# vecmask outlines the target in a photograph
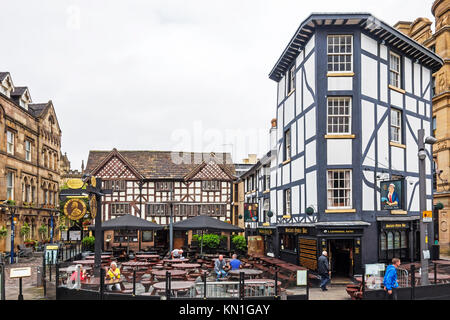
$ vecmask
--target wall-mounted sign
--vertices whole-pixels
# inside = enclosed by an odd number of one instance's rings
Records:
[[[404,180],[392,180],[390,181],[383,181],[380,183],[381,195],[381,210],[397,210],[403,208],[403,185]]]
[[[259,234],[264,235],[271,235],[273,234],[273,230],[271,229],[257,229]]]
[[[258,204],[250,203],[244,203],[244,221],[247,222],[258,222]]]
[[[71,220],[78,220],[82,218],[86,213],[87,207],[86,209],[86,205],[83,200],[77,199],[69,199],[64,206],[64,212],[67,217]]]
[[[403,223],[387,223],[383,225],[384,229],[401,229],[408,228],[409,226],[409,224]]]
[[[73,230],[69,231],[69,240],[72,241],[77,241],[81,240],[81,231],[79,230]]]
[[[307,270],[297,270],[297,286],[306,286],[307,284]]]
[[[355,230],[351,229],[325,229],[324,228],[323,233],[330,234],[354,234],[355,232]]]
[[[433,222],[432,215],[432,211],[423,211],[423,222]]]

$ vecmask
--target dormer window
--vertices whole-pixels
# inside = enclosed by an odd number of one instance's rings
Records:
[[[6,72],[6,76],[4,76],[2,81],[0,83],[0,92],[10,98],[10,95],[11,93],[14,89],[10,75],[7,73]],[[2,74],[5,75],[5,73]],[[1,77],[0,78],[1,81]],[[0,75],[1,76],[1,73]]]

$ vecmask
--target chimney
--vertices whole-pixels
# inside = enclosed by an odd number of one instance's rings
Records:
[[[255,154],[249,154],[248,157],[249,159],[249,163],[252,164],[256,164],[257,160],[258,162],[257,155]]]

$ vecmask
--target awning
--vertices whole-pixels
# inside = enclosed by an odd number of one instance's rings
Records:
[[[408,216],[406,217],[377,217],[377,221],[386,221],[390,222],[401,221],[411,221],[420,220],[420,216]]]
[[[132,215],[127,214],[104,222],[102,222],[101,229],[104,230],[158,230],[163,229],[163,226],[159,225]],[[95,225],[91,225],[87,228],[94,231]]]
[[[237,232],[241,232],[245,230],[229,223],[224,222],[219,220],[220,219],[210,217],[206,215],[200,215],[195,217],[187,219],[177,222],[173,224],[173,230],[201,230],[220,231]]]

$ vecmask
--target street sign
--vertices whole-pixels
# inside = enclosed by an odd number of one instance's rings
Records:
[[[307,284],[307,270],[297,270],[297,286],[306,286]]]
[[[432,211],[423,211],[423,222],[430,222],[434,221],[432,219]]]
[[[82,188],[84,184],[82,180],[80,179],[69,179],[67,182],[67,186],[71,189],[78,189]]]
[[[31,267],[24,267],[20,268],[12,268],[10,271],[10,278],[15,278],[30,277],[31,275]]]

